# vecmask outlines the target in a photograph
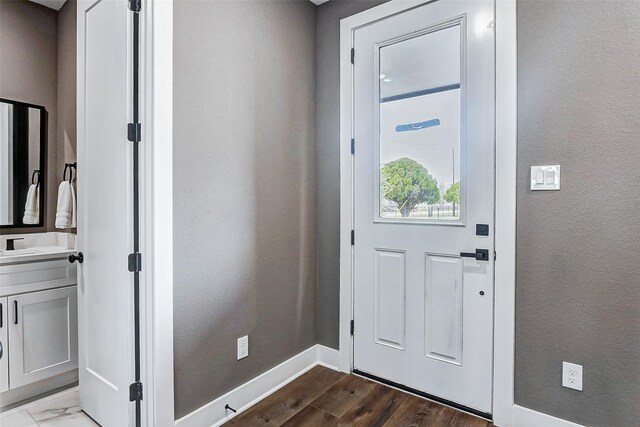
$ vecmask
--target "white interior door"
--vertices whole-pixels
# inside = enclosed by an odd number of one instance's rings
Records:
[[[492,1],[450,1],[440,0],[397,14],[356,30],[354,37],[355,238],[354,369],[484,413],[492,412],[492,364],[494,228],[494,5]]]
[[[78,8],[78,249],[84,256],[84,261],[78,269],[79,329],[80,360],[79,365],[80,399],[82,409],[103,426],[128,426],[133,405],[129,402],[128,387],[133,381],[133,365],[132,276],[127,267],[127,255],[132,252],[131,195],[131,144],[127,140],[127,124],[130,120],[130,18],[126,0],[101,0],[97,1],[79,1]]]

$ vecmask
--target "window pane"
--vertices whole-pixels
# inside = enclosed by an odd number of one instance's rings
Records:
[[[460,219],[460,132],[461,125],[460,52],[460,26],[454,26],[380,48],[379,54],[380,68],[380,86],[379,121],[380,125],[379,158],[380,162],[379,189],[380,200],[379,217],[385,219],[407,219],[453,221]]]

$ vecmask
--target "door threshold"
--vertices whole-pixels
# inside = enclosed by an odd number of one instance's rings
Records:
[[[487,420],[488,421],[493,421],[492,414],[480,411],[476,409],[450,401],[421,391],[371,374],[355,369],[353,369],[351,373],[374,381],[418,396],[453,408]]]

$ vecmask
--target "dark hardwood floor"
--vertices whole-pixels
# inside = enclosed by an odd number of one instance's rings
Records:
[[[407,426],[462,427],[493,427],[491,423],[485,420],[353,375],[349,375],[318,366],[303,375],[225,424],[229,427],[246,426],[381,426],[390,427]]]

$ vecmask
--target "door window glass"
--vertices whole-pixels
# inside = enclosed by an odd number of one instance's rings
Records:
[[[460,221],[462,204],[461,190],[461,40],[459,24],[381,47],[378,54],[379,64],[379,138],[377,186],[379,193],[377,210],[379,219],[434,221]]]

